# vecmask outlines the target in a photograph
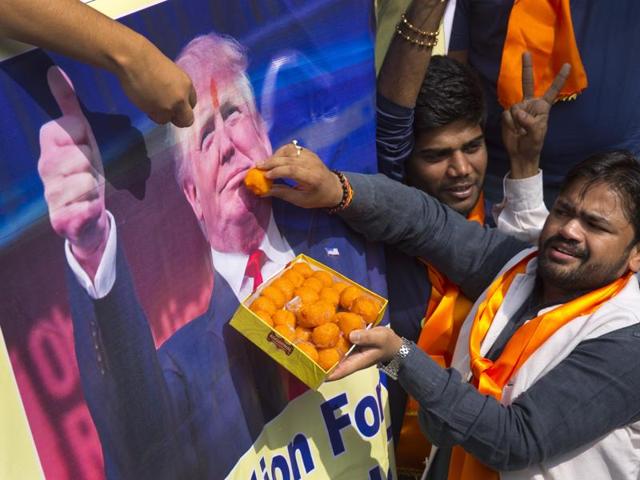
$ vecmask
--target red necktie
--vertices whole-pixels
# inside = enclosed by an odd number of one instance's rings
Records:
[[[263,282],[263,278],[261,272],[261,268],[264,257],[264,252],[258,249],[257,249],[251,253],[248,260],[245,272],[245,276],[253,278],[253,291]]]

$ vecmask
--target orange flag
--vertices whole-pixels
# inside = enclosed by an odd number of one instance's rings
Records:
[[[505,110],[523,99],[521,58],[523,53],[527,51],[531,52],[533,64],[535,92],[536,97],[542,96],[550,86],[556,74],[565,62],[571,64],[571,71],[568,78],[558,94],[557,100],[566,100],[573,99],[587,87],[587,76],[576,43],[572,21],[569,0],[515,0],[510,14],[502,57],[497,89],[499,102]]]

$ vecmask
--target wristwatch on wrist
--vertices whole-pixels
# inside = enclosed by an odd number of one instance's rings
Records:
[[[397,380],[399,370],[402,360],[408,356],[411,351],[413,347],[413,343],[406,339],[407,338],[402,337],[402,343],[399,349],[389,361],[385,363],[379,363],[378,368],[387,374],[391,378],[394,380]]]

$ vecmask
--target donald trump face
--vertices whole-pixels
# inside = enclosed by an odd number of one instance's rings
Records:
[[[257,248],[265,235],[271,210],[270,200],[254,196],[242,183],[247,171],[257,162],[271,156],[271,147],[262,118],[256,109],[253,93],[245,73],[246,57],[241,46],[231,39],[211,34],[191,41],[176,61],[192,78],[199,100],[195,111],[195,122],[190,128],[175,131],[179,151],[176,161],[176,173],[178,181],[198,220],[212,248],[221,252],[237,252],[248,253]]]

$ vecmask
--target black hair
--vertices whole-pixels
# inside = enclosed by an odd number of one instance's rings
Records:
[[[486,118],[486,111],[483,90],[478,76],[472,68],[449,57],[437,55],[432,57],[416,101],[414,124],[414,131],[419,132],[440,127],[461,120],[474,124],[484,125]]]
[[[584,196],[588,189],[597,184],[605,184],[618,195],[625,216],[632,225],[635,235],[634,244],[640,242],[640,164],[637,158],[630,152],[626,150],[616,150],[592,155],[583,161],[575,165],[568,173],[561,189],[561,194],[573,184],[578,181],[584,181],[580,194]]]

